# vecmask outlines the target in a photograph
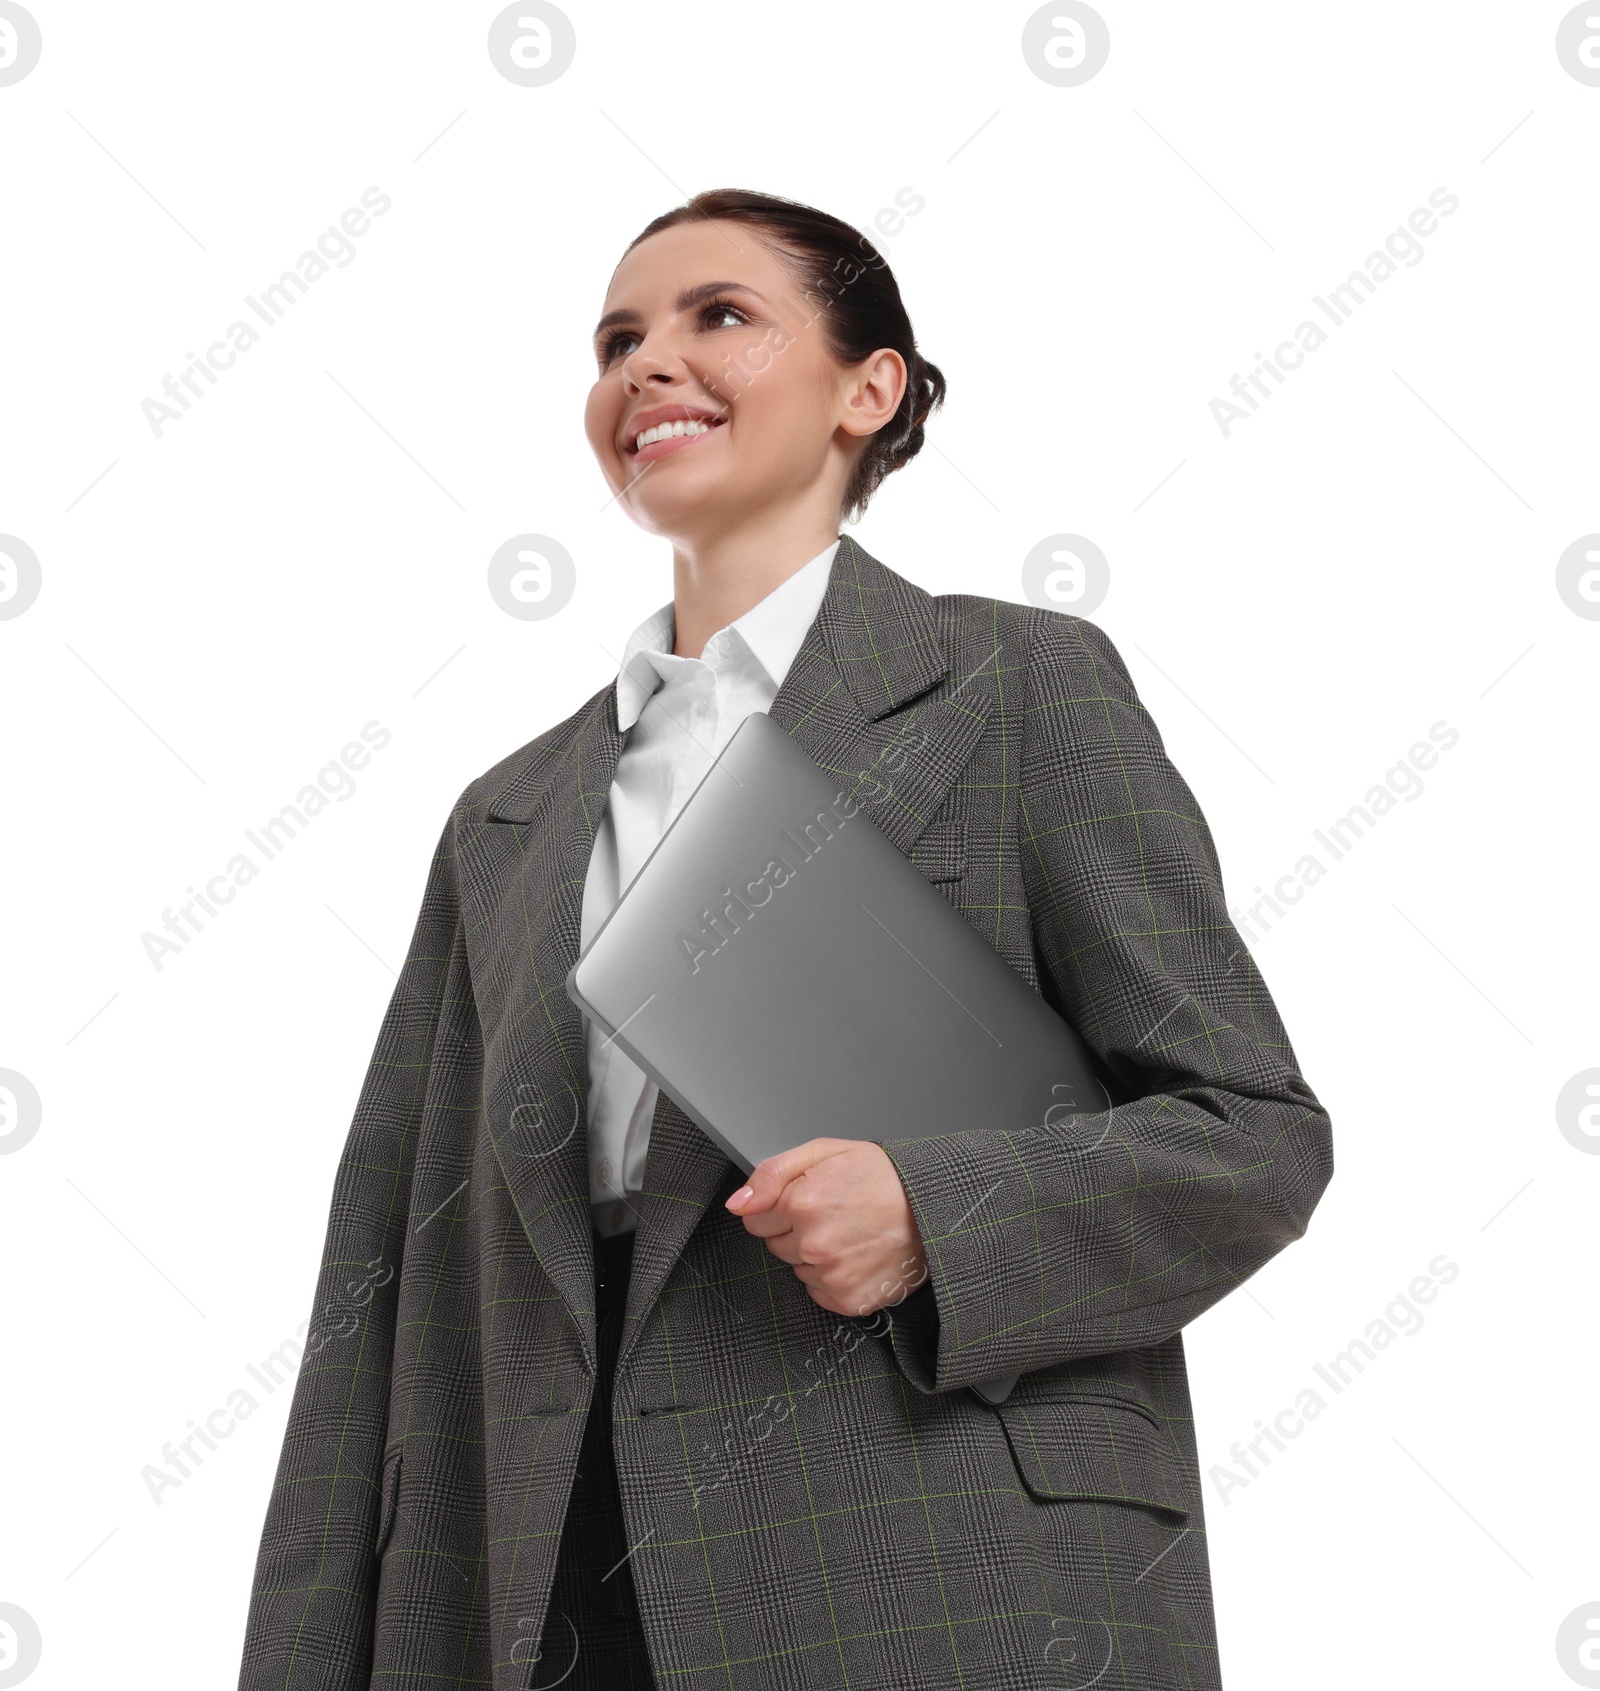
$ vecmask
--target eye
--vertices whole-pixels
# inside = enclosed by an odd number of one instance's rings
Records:
[[[711,329],[746,325],[752,320],[743,309],[727,299],[716,299],[706,303],[701,309],[700,320],[703,327]],[[603,336],[596,351],[602,368],[607,366],[632,343],[637,344],[639,338],[634,331],[616,329]]]
[[[607,365],[617,356],[621,343],[638,339],[631,331],[615,330],[603,337],[599,350],[599,355],[602,365]]]

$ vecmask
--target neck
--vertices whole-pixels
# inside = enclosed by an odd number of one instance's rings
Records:
[[[709,537],[677,538],[674,542],[674,573],[675,655],[699,657],[711,635],[736,620],[837,539],[841,531],[836,516],[819,510],[765,512],[730,531]]]

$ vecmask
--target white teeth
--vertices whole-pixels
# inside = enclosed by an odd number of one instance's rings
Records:
[[[698,435],[708,432],[715,425],[697,420],[681,420],[662,424],[642,431],[634,440],[634,448],[636,452],[659,440],[685,435]]]

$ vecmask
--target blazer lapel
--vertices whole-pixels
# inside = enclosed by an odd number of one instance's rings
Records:
[[[617,727],[613,682],[563,726],[533,744],[491,800],[486,822],[461,830],[469,959],[485,1041],[485,1108],[495,1152],[534,1252],[568,1306],[594,1366],[593,1267],[587,1161],[587,1079],[583,1021],[565,991],[566,974],[578,956],[583,889],[593,844],[624,739]],[[845,789],[900,850],[909,853],[972,755],[984,729],[992,690],[983,675],[950,676],[931,596],[873,559],[848,536],[842,538],[821,606],[768,713]],[[618,1367],[624,1366],[646,1316],[704,1212],[736,1169],[664,1091],[653,1119]]]
[[[532,1250],[573,1317],[591,1366],[595,1361],[594,1294],[586,1124],[586,1057],[582,1017],[565,992],[565,975],[578,955],[583,891],[594,833],[608,796],[623,738],[616,725],[614,685],[595,696],[577,715],[535,746],[490,801],[486,821],[462,826],[458,836],[469,967],[484,1041],[484,1116],[495,1154]]]
[[[973,754],[986,724],[990,691],[979,677],[952,677],[950,686],[916,704],[950,676],[930,594],[881,565],[847,536],[842,539],[819,611],[768,712],[822,768],[830,772],[899,849],[909,853]],[[626,1367],[645,1320],[706,1209],[743,1179],[738,1170],[664,1091],[653,1118],[618,1361],[618,1374]]]

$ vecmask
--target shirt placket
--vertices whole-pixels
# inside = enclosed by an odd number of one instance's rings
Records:
[[[662,834],[670,826],[708,769],[717,749],[721,704],[721,672],[713,660],[701,659],[686,675],[688,696],[677,755],[674,759],[670,803],[661,828]]]

